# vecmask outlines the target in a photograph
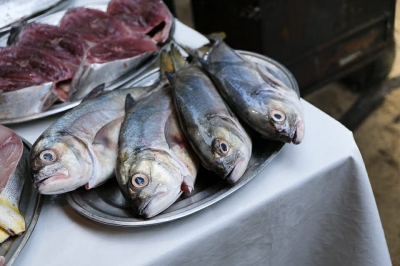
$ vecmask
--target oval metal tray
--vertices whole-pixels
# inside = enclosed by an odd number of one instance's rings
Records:
[[[19,205],[20,213],[24,216],[26,225],[26,231],[22,235],[18,236],[11,236],[4,242],[0,246],[0,256],[4,256],[6,261],[5,266],[11,266],[27,242],[33,231],[39,217],[42,205],[43,200],[43,196],[38,193],[36,189],[33,185],[30,175],[27,175]],[[23,140],[25,148],[30,150],[32,145],[27,141],[25,139],[21,138]]]
[[[256,176],[265,166],[271,162],[280,151],[284,145],[282,142],[272,141],[261,138],[257,133],[251,132],[253,147],[252,155],[247,169],[243,175],[234,185],[230,185],[218,177],[213,173],[201,168],[197,177],[194,190],[190,195],[183,195],[173,204],[167,209],[158,215],[149,219],[146,219],[135,214],[129,207],[121,193],[115,178],[96,188],[88,190],[81,188],[67,194],[67,200],[74,210],[86,217],[97,222],[114,226],[133,227],[148,226],[172,221],[186,216],[205,208],[229,195],[240,188]],[[278,78],[288,86],[298,91],[298,86],[292,74],[283,66],[277,62],[267,57],[254,53],[243,51],[238,51],[243,55],[253,61],[267,68],[269,72]],[[158,78],[158,68],[148,73],[141,78],[127,85],[132,86],[140,86],[152,84]]]
[[[21,117],[13,117],[5,119],[0,119],[0,124],[6,125],[20,123],[30,121],[41,118],[45,117],[65,111],[75,107],[82,101],[77,99],[77,101],[63,102],[57,102],[45,111],[39,113],[28,115]],[[142,74],[150,69],[154,68],[154,63],[155,65],[158,59],[158,55],[156,57],[150,60],[144,65],[133,71],[127,73],[121,76],[117,79],[111,82],[106,86],[105,90],[112,90],[117,88],[133,80]],[[52,25],[58,25],[64,15],[67,11],[67,9],[45,16],[41,16],[28,21],[30,22],[32,21],[44,23]],[[101,2],[86,4],[85,7],[99,10],[104,11],[107,9],[107,1],[101,1]],[[7,41],[9,34],[0,37],[0,47],[4,47],[7,46]]]

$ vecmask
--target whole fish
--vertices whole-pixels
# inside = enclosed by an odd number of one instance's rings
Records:
[[[195,62],[190,65],[181,69],[174,74],[167,72],[167,76],[172,86],[175,103],[177,107],[181,125],[185,133],[193,148],[199,156],[204,167],[216,173],[230,183],[234,183],[242,176],[246,169],[251,156],[252,144],[250,137],[235,116],[225,104],[220,96],[211,80],[198,64]]]
[[[289,88],[277,79],[261,66],[245,58],[231,48],[221,40],[217,40],[207,55],[207,61],[201,60],[203,66],[212,77],[215,82],[220,93],[228,104],[238,116],[242,118],[248,125],[260,133],[263,137],[274,140],[278,140],[290,143],[299,144],[303,140],[305,127],[304,123],[303,112],[299,96],[299,92]]]
[[[1,228],[0,229],[0,244],[7,240],[10,236],[10,234],[5,230]]]
[[[156,215],[164,210],[177,200],[183,191],[189,193],[193,190],[195,179],[199,165],[189,145],[185,140],[183,133],[180,128],[169,86],[166,86],[142,101],[136,104],[128,97],[126,103],[126,115],[120,131],[116,176],[122,192],[131,204],[132,208],[140,215],[148,218]]]
[[[0,9],[2,14],[0,18],[0,30],[5,27],[9,26],[11,24],[22,20],[56,5],[63,0],[36,0],[32,1],[16,0],[0,0]]]
[[[2,174],[0,177],[0,228],[4,229],[6,232],[3,231],[3,239],[7,234],[12,235],[18,235],[25,231],[25,222],[24,218],[19,211],[19,203],[26,177],[29,174],[27,162],[28,164],[29,151],[24,146],[19,136],[14,132],[12,130],[0,125],[0,167],[2,170]]]
[[[93,90],[85,100],[79,105],[65,114],[44,131],[34,144],[31,150],[30,159],[34,183],[39,192],[43,194],[57,194],[70,191],[84,185],[88,189],[98,186],[114,175],[119,130],[125,112],[124,103],[127,94],[131,94],[133,98],[137,100],[141,97],[148,94],[157,89],[158,84],[153,86],[122,89],[103,93],[101,87]],[[98,93],[100,96],[95,97]]]

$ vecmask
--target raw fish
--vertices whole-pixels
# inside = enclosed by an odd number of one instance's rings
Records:
[[[18,135],[10,129],[0,125],[0,167],[2,170],[2,174],[0,177],[0,228],[4,229],[9,235],[19,235],[25,231],[25,222],[24,218],[19,211],[19,202],[26,177],[28,173],[28,160],[29,152],[23,145],[22,141]]]

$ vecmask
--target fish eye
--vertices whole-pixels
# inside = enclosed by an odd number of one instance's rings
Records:
[[[224,155],[228,154],[230,147],[229,143],[226,141],[221,139],[217,139],[217,152],[222,155]]]
[[[277,110],[273,110],[270,114],[271,118],[276,122],[281,122],[285,120],[286,118],[285,114],[282,112]]]
[[[46,151],[42,151],[39,156],[40,160],[45,163],[52,163],[57,159],[56,155],[53,151],[49,150],[44,150]]]
[[[145,175],[141,174],[134,174],[131,178],[130,182],[132,186],[136,187],[137,188],[141,188],[147,186],[149,182],[149,178]]]

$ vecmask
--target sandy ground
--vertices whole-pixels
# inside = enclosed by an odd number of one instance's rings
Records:
[[[381,106],[374,110],[353,133],[356,142],[363,157],[374,193],[392,260],[394,266],[400,266],[400,87],[385,96],[385,100]],[[358,95],[349,91],[343,84],[337,83],[333,83],[326,86],[312,94],[305,97],[305,99],[325,112],[335,118],[339,118],[355,100]],[[388,79],[400,76],[400,4],[398,0],[396,10],[397,17],[395,24],[396,55],[394,64]]]

